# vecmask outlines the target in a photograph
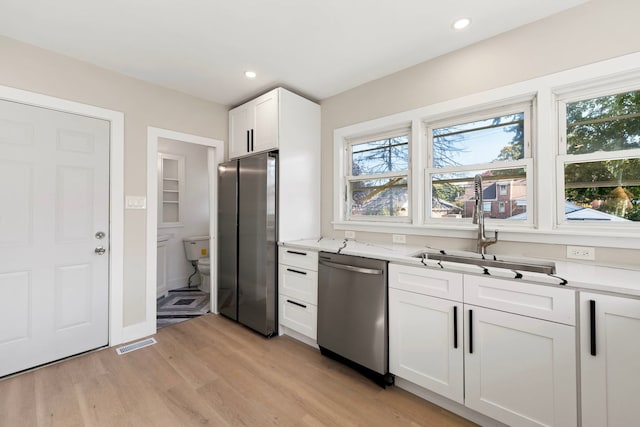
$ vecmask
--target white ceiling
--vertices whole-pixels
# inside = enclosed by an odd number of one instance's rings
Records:
[[[364,83],[580,4],[588,0],[54,0],[0,0],[0,34],[92,63],[127,75],[226,105],[235,105],[273,87],[281,85],[318,100],[326,98]],[[451,30],[452,20],[463,16],[472,18],[472,26],[461,32]],[[258,77],[253,80],[246,79],[243,72],[248,69],[256,70]]]

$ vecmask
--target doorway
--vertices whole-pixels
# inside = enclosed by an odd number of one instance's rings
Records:
[[[147,214],[147,264],[146,268],[147,280],[147,309],[154,321],[157,315],[156,298],[158,294],[158,280],[164,272],[158,270],[158,250],[163,251],[164,247],[158,243],[158,233],[159,215],[159,205],[163,202],[159,200],[158,183],[159,164],[158,159],[158,148],[161,141],[165,139],[182,143],[195,144],[207,148],[206,157],[207,157],[209,205],[208,231],[210,254],[210,308],[213,313],[217,312],[217,279],[217,165],[224,161],[224,142],[219,140],[164,129],[149,127],[147,145],[147,199],[148,203]],[[180,218],[179,214],[175,216],[172,209],[167,214],[173,219]],[[178,159],[174,155],[173,159]]]

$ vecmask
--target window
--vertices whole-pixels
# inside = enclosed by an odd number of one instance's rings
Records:
[[[595,224],[628,224],[632,222],[640,222],[640,90],[627,91],[586,96],[569,97],[559,102],[561,118],[560,123],[559,172],[564,185],[560,192],[559,209],[559,221],[566,223]]]
[[[410,128],[404,128],[399,130],[383,133],[361,138],[347,140],[346,150],[348,154],[347,169],[345,176],[346,194],[346,218],[351,219],[369,219],[399,221],[408,221],[410,216],[409,183],[409,156]]]
[[[426,191],[431,190],[430,204],[426,221],[436,221],[442,218],[472,218],[475,204],[474,177],[478,173],[483,179],[482,196],[484,201],[483,210],[487,213],[485,218],[526,220],[531,166],[530,131],[530,121],[532,102],[427,125],[428,150]]]

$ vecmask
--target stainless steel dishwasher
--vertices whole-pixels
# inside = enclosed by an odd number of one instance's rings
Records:
[[[320,252],[318,266],[318,316],[317,341],[322,354],[348,363],[358,369],[381,385],[389,385],[393,383],[393,376],[388,373],[388,340],[387,261],[324,252]]]

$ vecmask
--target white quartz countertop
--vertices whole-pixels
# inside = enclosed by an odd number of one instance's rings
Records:
[[[501,268],[489,268],[473,265],[418,258],[414,256],[425,252],[441,253],[442,249],[423,246],[413,246],[401,244],[386,244],[366,242],[348,239],[344,240],[325,238],[291,241],[278,243],[285,247],[322,251],[386,260],[392,262],[463,273],[480,274],[488,274],[495,277],[518,279],[532,282],[556,285],[564,284],[569,287],[640,296],[640,270],[629,269],[555,260],[497,256],[499,260],[507,259],[511,261],[533,262],[537,261],[550,262],[555,262],[556,272],[553,276],[540,273],[518,272]],[[453,251],[446,250],[447,254],[479,257],[480,255],[471,252]]]

